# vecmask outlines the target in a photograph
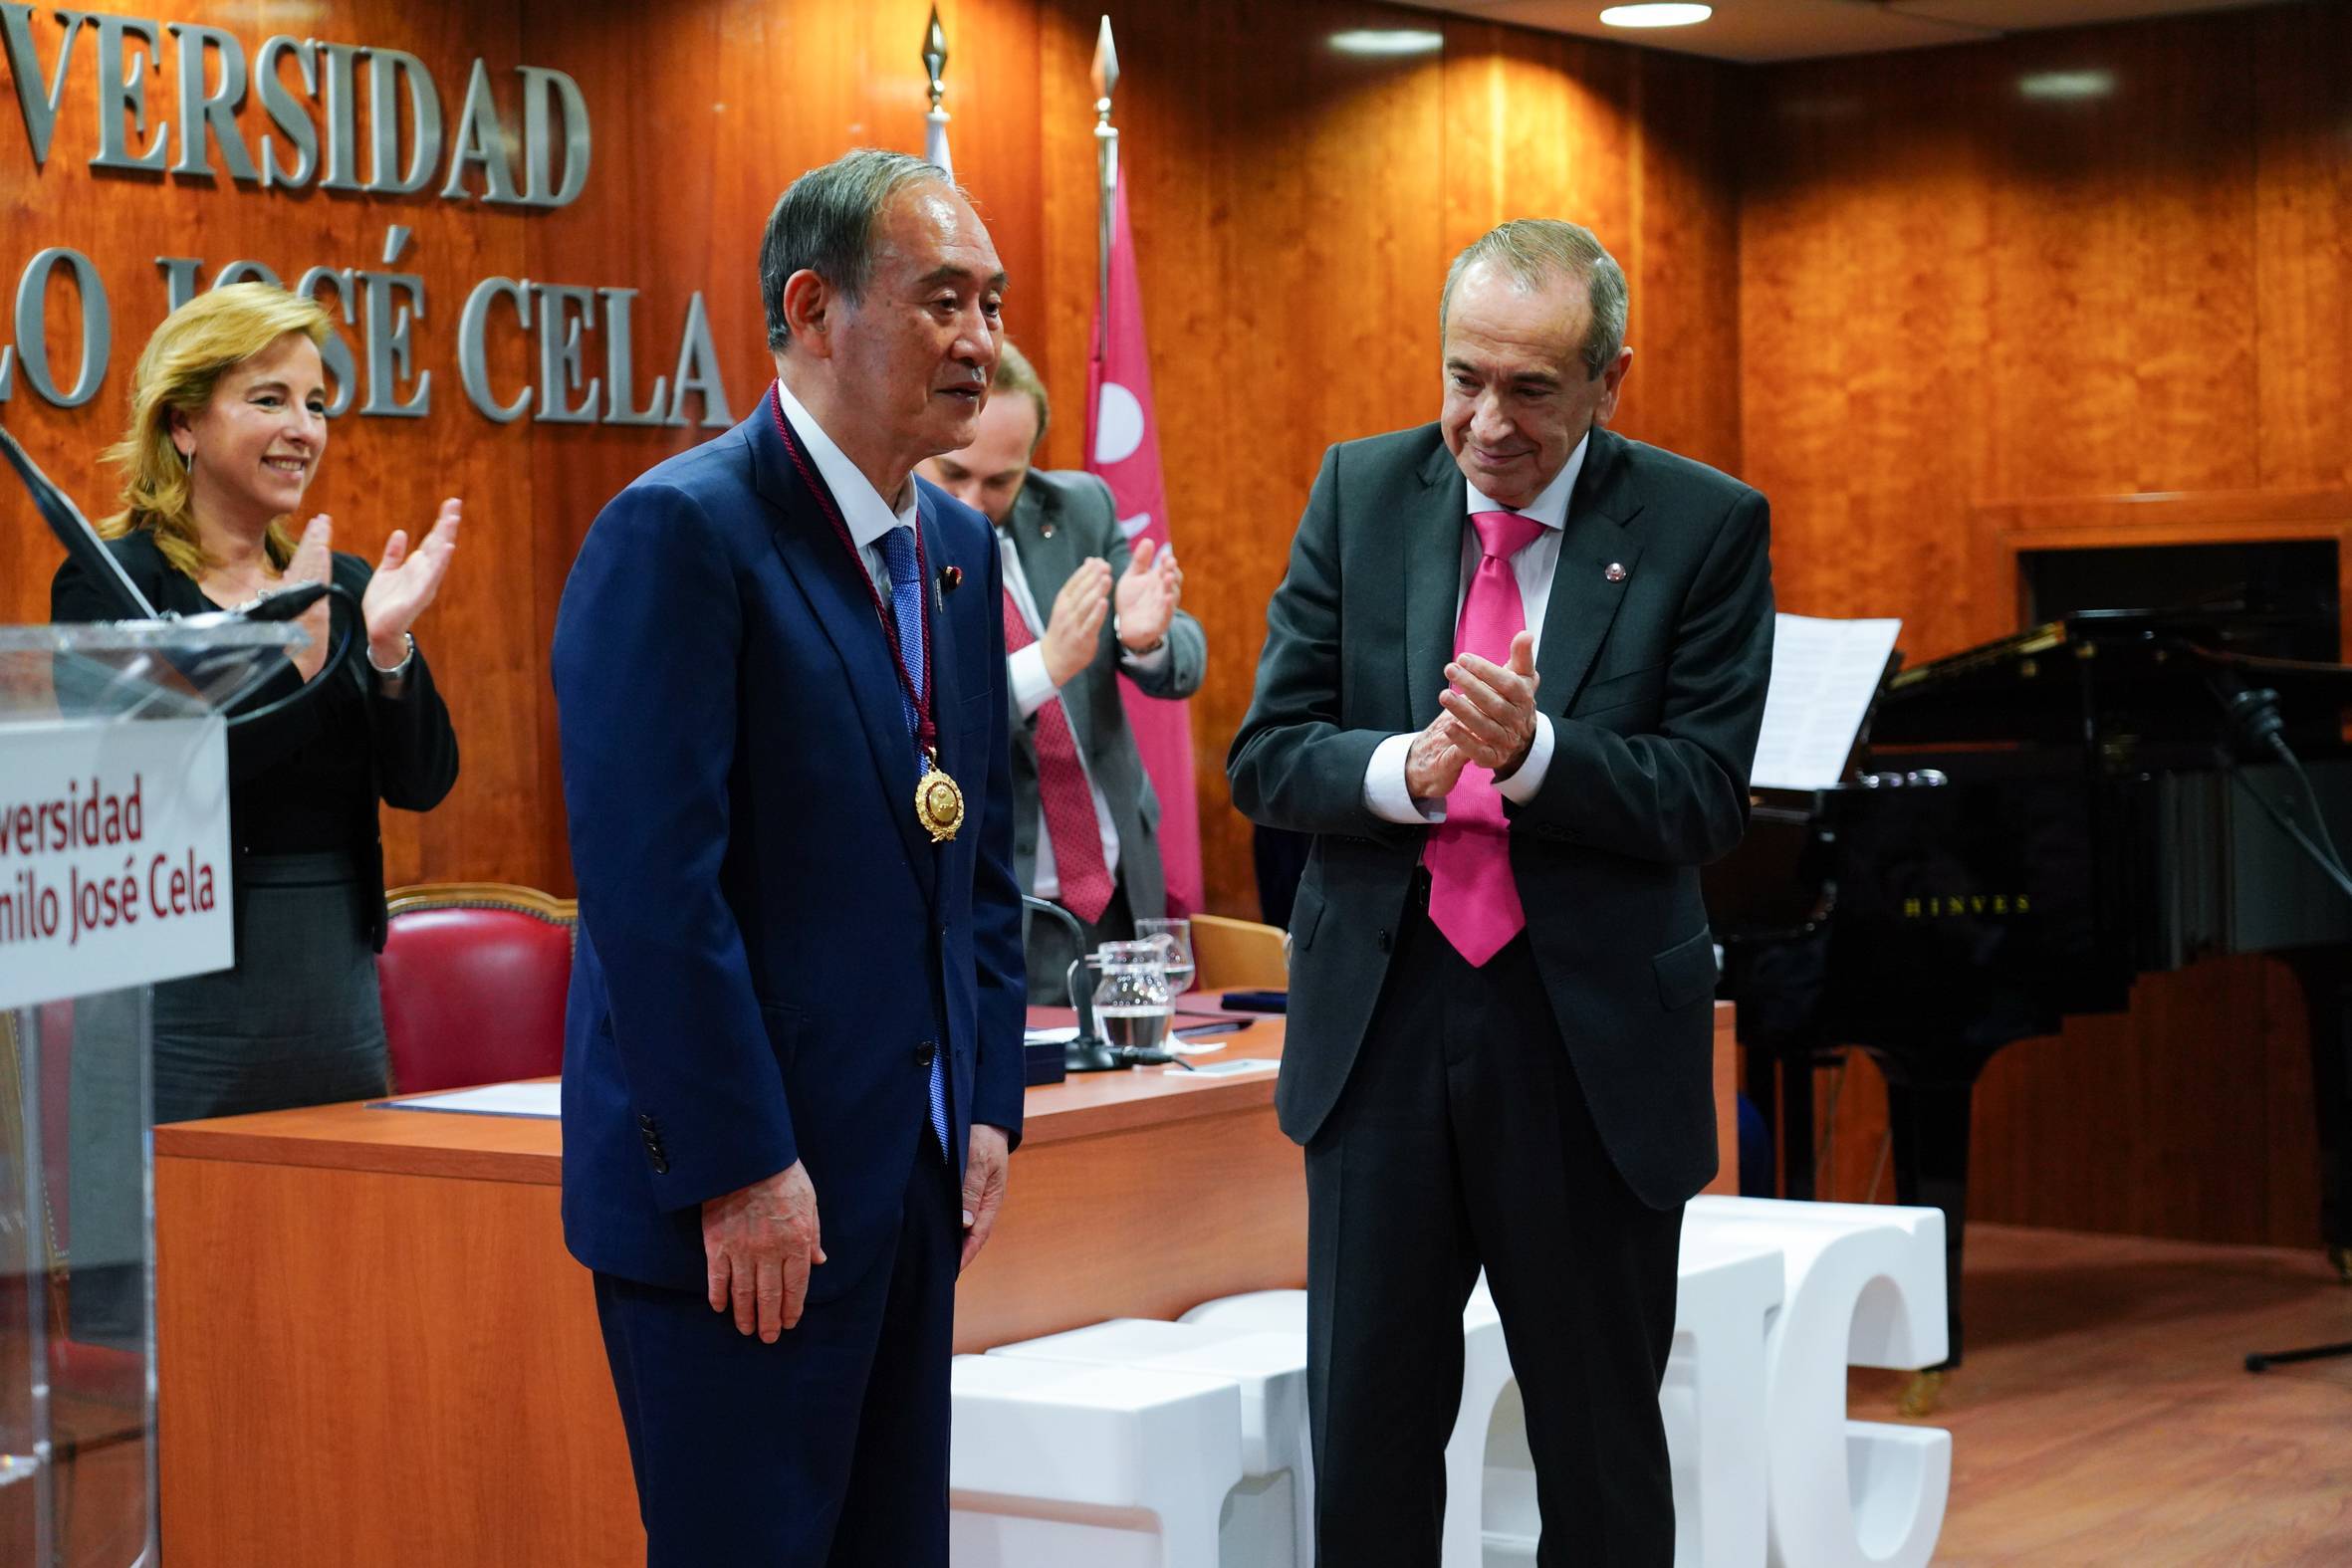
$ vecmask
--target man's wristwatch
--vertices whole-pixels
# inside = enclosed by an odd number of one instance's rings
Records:
[[[388,669],[375,663],[371,645],[366,651],[365,656],[370,669],[381,679],[395,680],[405,676],[415,661],[416,649],[412,633],[403,633],[405,649],[404,655],[395,666]]]

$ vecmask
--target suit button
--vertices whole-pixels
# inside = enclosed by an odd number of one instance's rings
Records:
[[[934,1042],[927,1040],[917,1046],[914,1053],[916,1064],[927,1069],[932,1063],[937,1053],[937,1048]]]
[[[648,1114],[640,1114],[637,1120],[640,1129],[648,1133],[652,1132],[656,1126],[655,1120]]]
[[[1377,933],[1376,943],[1378,950],[1383,953],[1390,952],[1392,944],[1390,932],[1383,928]]]
[[[667,1175],[670,1168],[669,1163],[664,1155],[656,1151],[651,1156],[651,1167],[657,1175]]]

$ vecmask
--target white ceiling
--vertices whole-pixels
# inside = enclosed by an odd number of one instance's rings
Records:
[[[1713,0],[1715,14],[1708,22],[1680,28],[1631,30],[1603,25],[1597,17],[1614,0],[1413,0],[1414,4],[1493,21],[1725,60],[1754,63],[1898,50],[1988,40],[2012,32],[2114,22],[2193,12],[2240,9],[2274,0]]]

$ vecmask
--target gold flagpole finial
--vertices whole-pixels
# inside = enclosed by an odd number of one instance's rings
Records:
[[[930,109],[940,111],[944,94],[943,74],[949,58],[944,33],[935,3],[931,9],[921,51],[921,59],[927,71]]]

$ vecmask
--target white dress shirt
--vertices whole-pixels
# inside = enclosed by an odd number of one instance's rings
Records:
[[[1512,570],[1521,590],[1526,626],[1533,635],[1533,653],[1539,654],[1543,626],[1570,497],[1588,450],[1589,434],[1576,445],[1558,474],[1527,508],[1506,508],[1469,486],[1463,524],[1460,575],[1456,605],[1456,625],[1471,580],[1484,555],[1470,517],[1485,511],[1515,511],[1542,525],[1542,534],[1511,558]],[[1407,782],[1407,764],[1415,733],[1391,735],[1374,750],[1366,770],[1363,794],[1367,807],[1380,818],[1409,826],[1445,821],[1445,799],[1419,800],[1412,795]],[[1540,790],[1554,749],[1554,736],[1549,717],[1538,708],[1529,755],[1515,774],[1495,786],[1506,799],[1525,805]]]
[[[1045,668],[1041,643],[1035,642],[1008,656],[1009,684],[1024,721],[1030,718],[1048,701],[1058,701],[1058,694]],[[1042,637],[1045,623],[1028,585],[1014,541],[1001,529],[997,535],[1006,588],[1033,637]],[[1115,826],[1105,794],[1087,767],[1081,751],[1077,759],[1087,784],[1105,863],[1115,883],[1119,862],[1119,845]],[[1033,886],[1026,890],[1043,899],[1058,899],[1060,889],[1050,828],[1040,801]],[[1155,652],[1165,658],[1165,646]]]
[[[918,516],[917,495],[912,475],[905,480],[897,503],[886,501],[871,482],[843,452],[779,377],[776,386],[780,408],[834,499],[882,604],[891,605],[892,589],[886,557],[878,542],[893,528],[915,529]]]

